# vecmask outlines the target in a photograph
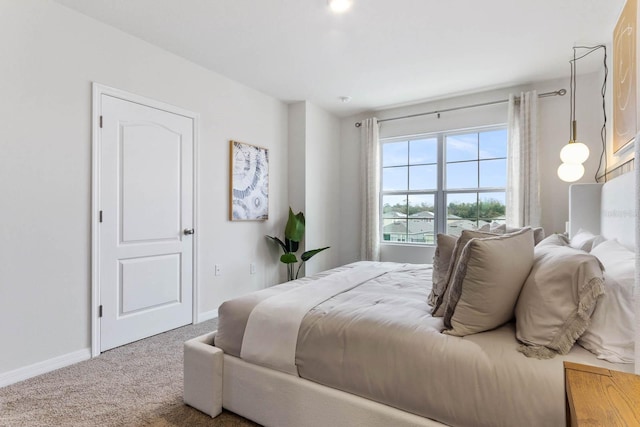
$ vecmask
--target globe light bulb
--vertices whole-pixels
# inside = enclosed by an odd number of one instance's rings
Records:
[[[570,142],[561,149],[560,156],[562,162],[567,163],[574,163],[579,164],[583,163],[588,159],[589,155],[589,148],[585,144],[578,142]]]
[[[352,0],[329,0],[328,3],[331,10],[335,13],[343,13],[350,9],[352,5]]]
[[[580,179],[584,174],[585,170],[583,165],[578,163],[563,163],[558,167],[557,174],[560,179],[566,182],[574,182]]]

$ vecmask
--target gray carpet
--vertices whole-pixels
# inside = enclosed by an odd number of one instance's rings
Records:
[[[196,325],[190,325],[105,352],[97,358],[83,362],[12,385],[0,389],[0,426],[216,426],[245,427],[258,425],[229,412],[225,412],[214,419],[184,404],[182,400],[183,382],[183,342],[216,329],[215,319]]]

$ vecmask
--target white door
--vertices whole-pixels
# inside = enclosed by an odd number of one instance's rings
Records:
[[[192,118],[101,93],[101,119],[99,155],[99,281],[101,313],[100,322],[100,352],[187,324],[192,323],[193,253],[193,174],[194,122]]]

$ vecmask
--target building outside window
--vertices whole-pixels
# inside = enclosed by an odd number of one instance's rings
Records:
[[[381,185],[381,212],[382,242],[410,243],[428,245],[434,245],[437,232],[459,235],[465,229],[477,229],[488,223],[505,223],[505,208],[507,132],[505,127],[493,127],[456,132],[444,132],[405,138],[389,138],[381,141],[382,158]]]

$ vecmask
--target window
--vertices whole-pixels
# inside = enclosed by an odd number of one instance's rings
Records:
[[[423,135],[417,137],[387,139],[382,141],[381,206],[382,241],[421,244],[434,244],[436,233],[441,232],[458,235],[465,229],[476,229],[490,222],[505,223],[506,156],[507,137],[505,128],[486,128],[481,130]]]

